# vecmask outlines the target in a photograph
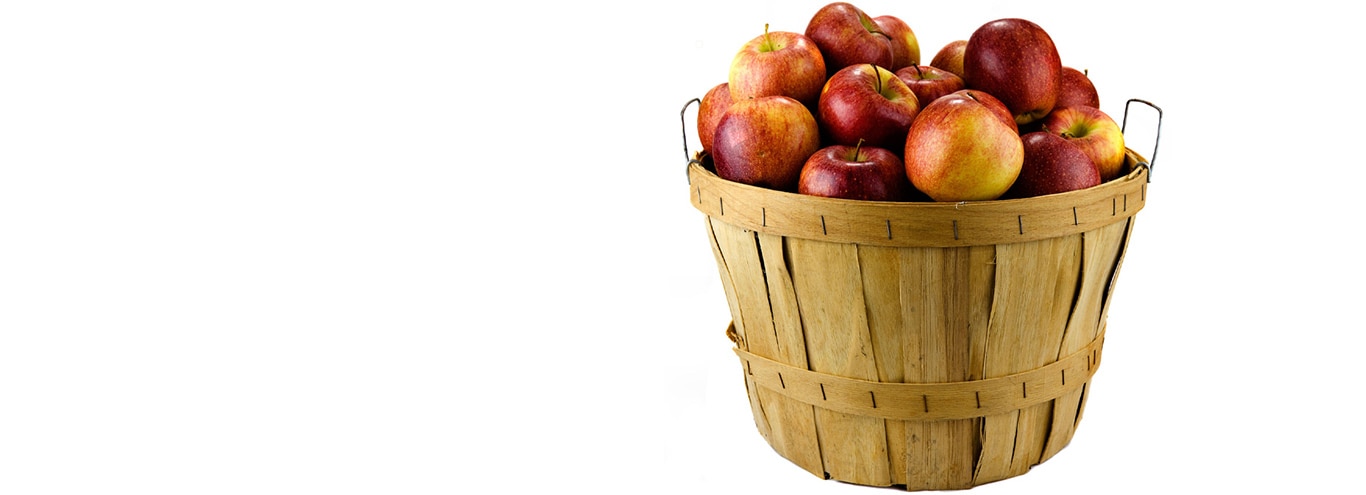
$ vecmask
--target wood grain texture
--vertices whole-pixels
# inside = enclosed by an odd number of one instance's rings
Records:
[[[870,336],[872,342],[878,382],[899,383],[906,381],[904,352],[907,326],[903,318],[905,296],[902,285],[906,275],[901,265],[902,257],[899,248],[875,246],[859,246],[858,257]],[[885,423],[890,477],[892,484],[907,484],[906,428],[908,422],[888,419]],[[870,394],[870,401],[876,397]]]
[[[783,238],[758,232],[757,236],[762,254],[768,289],[768,299],[772,313],[775,360],[802,369],[808,369],[804,331],[791,275],[788,271]],[[805,470],[823,478],[825,474],[816,428],[815,412],[813,406],[790,399],[778,392],[782,387],[781,380],[777,387],[760,388],[760,396],[764,403],[772,424],[780,424],[782,428],[775,428],[772,444],[779,453]]]
[[[908,359],[904,366],[912,371],[905,381],[916,383],[964,382],[972,379],[973,335],[986,330],[994,272],[992,262],[994,245],[963,248],[902,248],[903,263],[908,268],[901,293],[907,302],[908,323],[905,355]],[[979,447],[977,418],[906,423],[908,490],[963,488],[972,486],[973,468]]]
[[[869,329],[858,257],[858,245],[790,238],[786,241],[789,267],[805,333],[808,363],[811,370],[836,376],[876,381],[878,377],[871,335]],[[891,484],[885,425],[883,419],[843,413],[817,406],[816,411],[817,431],[826,471],[833,478],[866,485],[887,486]]]
[[[720,244],[732,244],[727,235],[736,227],[707,217],[706,228],[711,246],[720,274],[721,283],[732,317],[732,324],[726,333],[739,349],[749,350],[745,332],[743,313],[740,308],[740,297],[736,294],[735,277]],[[762,403],[758,394],[759,390],[752,377],[743,369],[742,374],[757,429],[766,440],[772,443],[772,428],[763,410]],[[718,239],[718,226],[722,237]],[[743,271],[734,274],[743,275]]]
[[[1082,234],[1083,247],[1081,285],[1069,319],[1059,352],[1060,356],[1068,355],[1082,348],[1097,337],[1101,325],[1102,307],[1106,292],[1118,267],[1118,259],[1128,227],[1128,222],[1113,224]],[[1061,450],[1072,439],[1079,416],[1083,390],[1079,389],[1056,399],[1050,434],[1043,455],[1043,460],[1050,458]]]
[[[1017,243],[1079,233],[1132,217],[1141,210],[1146,200],[1147,168],[1134,168],[1126,175],[1095,187],[1037,198],[949,203],[860,201],[826,198],[776,191],[724,180],[700,164],[692,164],[688,168],[692,205],[707,215],[748,229],[787,237],[881,246],[948,247]],[[1130,165],[1140,159],[1130,152]]]
[[[781,245],[766,251],[758,233],[713,220],[711,226],[716,246],[730,275],[730,291],[736,295],[734,322],[749,352],[795,366],[807,367],[804,344],[800,343],[801,335],[799,317],[781,256]],[[746,378],[754,416],[761,433],[779,454],[812,473],[824,477],[816,435],[813,407],[792,400],[767,388],[757,385],[750,370],[745,369]],[[769,263],[776,262],[779,270],[770,276]],[[770,291],[770,278],[775,288]]]
[[[851,483],[876,486],[901,485],[910,490],[962,489],[1022,474],[1067,446],[1083,413],[1092,375],[1098,369],[1108,310],[1137,212],[1147,203],[1147,168],[1132,165],[1146,160],[1129,151],[1129,174],[1088,190],[1021,200],[950,203],[896,203],[835,200],[767,190],[721,180],[700,163],[689,164],[690,201],[707,216],[707,231],[733,321],[728,333],[735,342],[756,426],[775,451],[812,474]]]
[[[997,245],[995,288],[984,371],[987,378],[1022,372],[1055,362],[1077,287],[1080,268],[1081,235],[1072,235],[1022,243]],[[977,469],[977,483],[984,483],[1022,474],[1041,460],[1044,442],[1051,423],[1052,403],[1044,403],[1021,409],[1016,413],[989,416],[984,419],[983,450]],[[1021,386],[1021,396],[1029,395],[1029,383]]]

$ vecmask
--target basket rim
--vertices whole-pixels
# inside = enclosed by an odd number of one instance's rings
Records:
[[[820,197],[770,189],[726,180],[704,166],[700,160],[689,161],[688,168],[691,204],[697,209],[713,219],[758,232],[825,241],[903,247],[949,247],[1023,242],[1086,232],[1133,217],[1145,205],[1148,170],[1147,161],[1138,153],[1126,148],[1126,174],[1096,187],[1037,197],[983,201],[942,202],[896,202],[855,200]]]

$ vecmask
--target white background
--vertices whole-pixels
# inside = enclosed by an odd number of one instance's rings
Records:
[[[800,32],[821,2],[557,3],[468,7],[450,1],[10,2],[0,7],[0,493],[563,493],[883,493],[814,477],[778,457],[756,432],[724,327],[730,318],[699,213],[687,203],[682,128],[684,103],[724,80],[733,52],[764,28]],[[1090,70],[1106,111],[1119,118],[1128,98],[1146,98],[1164,109],[1160,151],[1110,314],[1106,356],[1074,442],[1028,475],[973,489],[973,493],[1278,492],[1335,493],[1360,489],[1362,338],[1359,202],[1363,173],[1359,49],[1366,41],[1343,3],[1303,2],[1260,8],[1153,2],[1107,10],[1075,3],[863,1],[869,14],[898,14],[918,33],[924,58],[991,19],[1024,16],[1051,32],[1065,64]],[[1130,146],[1151,155],[1153,114],[1135,107]]]

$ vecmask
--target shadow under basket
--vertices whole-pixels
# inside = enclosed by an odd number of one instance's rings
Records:
[[[1099,366],[1108,308],[1137,213],[1145,204],[1149,170],[1144,158],[1127,149],[1126,174],[1097,187],[1026,199],[950,203],[850,201],[780,192],[723,180],[710,169],[705,154],[688,165],[691,202],[706,215],[706,226],[733,321],[726,332],[735,345],[757,429],[777,453],[818,477],[871,486],[903,486],[908,490],[963,489],[1024,474],[1068,445],[1080,420],[1092,378]]]

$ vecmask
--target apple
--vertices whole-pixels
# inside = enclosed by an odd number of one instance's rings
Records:
[[[916,36],[910,26],[904,21],[898,17],[890,15],[884,15],[873,18],[874,23],[890,38],[893,50],[893,59],[891,65],[887,66],[889,70],[896,71],[902,68],[913,66],[920,64],[920,47]]]
[[[1022,198],[1054,194],[1096,186],[1101,183],[1100,175],[1090,157],[1074,144],[1058,135],[1046,132],[1031,132],[1021,137],[1024,153],[1024,159],[1018,178],[1005,196],[1011,198]]]
[[[830,77],[819,97],[817,119],[830,144],[854,145],[861,140],[874,147],[897,149],[903,147],[906,134],[919,111],[919,102],[914,92],[891,71],[873,64],[857,64],[840,70]]]
[[[906,175],[904,165],[900,157],[888,149],[864,146],[860,143],[853,146],[843,145],[831,145],[817,151],[806,161],[799,178],[798,192],[802,194],[836,198],[876,201],[899,201],[907,199],[912,187]]]
[[[956,40],[947,44],[938,51],[931,61],[929,65],[936,67],[963,77],[963,55],[967,44],[967,40]]]
[[[894,50],[891,38],[862,10],[847,2],[834,2],[826,5],[817,11],[809,21],[805,35],[815,42],[824,56],[828,74],[833,74],[847,66],[870,63],[883,67],[890,67],[894,61]]]
[[[1041,121],[1041,130],[1065,138],[1091,157],[1103,182],[1116,178],[1122,173],[1125,160],[1125,146],[1124,137],[1120,127],[1110,116],[1097,108],[1079,105],[1056,109]]]
[[[948,71],[936,67],[925,65],[912,65],[896,71],[896,76],[910,88],[922,106],[927,105],[934,100],[942,96],[965,89],[965,84],[961,77]]]
[[[1012,117],[993,108],[994,97],[986,93],[968,90],[957,92],[935,100],[922,109],[908,132],[904,150],[906,174],[914,186],[935,201],[960,201],[997,199],[1009,189],[1019,175],[1024,157],[1022,142]],[[1003,109],[1004,103],[994,101]]]
[[[809,106],[815,104],[827,76],[824,58],[818,46],[803,34],[781,31],[770,32],[766,24],[764,33],[744,44],[732,60],[728,78],[732,99],[739,100],[763,96],[778,95],[791,97]]]
[[[963,76],[968,88],[986,91],[1006,104],[1018,124],[1026,124],[1045,117],[1054,107],[1058,94],[1061,76],[1061,62],[1052,38],[1038,25],[1025,19],[1007,18],[986,23],[975,30],[969,38],[963,54]]]
[[[1061,70],[1061,76],[1060,85],[1055,107],[1059,108],[1068,106],[1081,105],[1099,108],[1100,102],[1096,88],[1085,72],[1069,67],[1064,66]]]
[[[725,179],[766,188],[787,191],[795,191],[800,174],[806,160],[820,148],[821,142],[816,120],[806,106],[791,97],[774,95],[734,101],[718,122],[715,133],[712,155],[717,175]]]
[[[697,120],[697,128],[701,145],[704,150],[710,151],[712,147],[716,126],[732,102],[728,83],[723,82],[715,86],[704,95],[700,102]]]
[[[984,106],[1005,125],[1020,134],[1018,127],[1014,120],[1013,116],[1003,102],[987,93],[981,91],[968,89],[963,89],[940,98],[961,99],[968,99]]]

